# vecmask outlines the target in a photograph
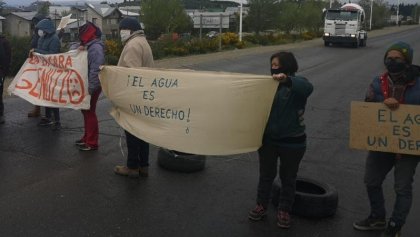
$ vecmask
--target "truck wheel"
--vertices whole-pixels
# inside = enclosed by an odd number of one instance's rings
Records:
[[[306,217],[315,218],[328,217],[334,215],[337,209],[338,203],[338,194],[335,188],[330,185],[308,178],[298,177],[296,181],[296,189],[295,200],[294,204],[292,208],[292,213],[299,216]],[[277,179],[273,184],[272,193],[271,192],[272,203],[277,207],[279,203],[279,197],[281,190],[280,183]]]
[[[159,148],[157,160],[160,167],[173,171],[176,171],[188,173],[203,170],[205,167],[206,156],[202,155],[198,155],[179,152],[161,148]]]

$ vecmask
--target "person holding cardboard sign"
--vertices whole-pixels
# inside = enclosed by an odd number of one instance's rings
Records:
[[[420,156],[380,152],[376,151],[369,151],[366,162],[364,182],[366,186],[371,209],[370,214],[366,219],[353,223],[353,227],[358,230],[385,230],[384,236],[389,236],[396,237],[401,235],[401,229],[405,222],[412,204],[412,183],[416,168],[420,160]],[[389,47],[386,51],[384,58],[384,63],[387,71],[381,75],[376,77],[370,85],[365,100],[367,102],[383,102],[390,110],[396,110],[401,103],[405,104],[420,105],[420,67],[412,64],[413,56],[413,50],[410,45],[404,42],[397,42]],[[387,175],[393,167],[394,169],[394,190],[396,194],[395,206],[387,226],[386,221],[386,214],[382,184]]]
[[[257,204],[255,208],[250,211],[248,217],[255,222],[265,218],[273,182],[277,174],[277,163],[280,158],[280,164],[278,173],[282,184],[282,190],[279,197],[279,202],[277,216],[277,225],[281,228],[289,228],[291,223],[290,214],[294,200],[296,188],[296,178],[300,163],[306,150],[306,141],[305,126],[303,121],[303,117],[307,100],[313,90],[313,86],[306,78],[294,75],[298,69],[298,64],[293,54],[289,52],[279,52],[271,56],[271,74],[274,80],[280,81],[275,95],[270,114],[265,130],[263,138],[262,145],[258,150],[260,171],[257,196]]]
[[[154,63],[152,51],[150,46],[147,41],[140,24],[136,19],[130,18],[123,18],[119,24],[121,40],[124,46],[119,59],[118,66],[125,67],[152,67]],[[117,165],[114,169],[115,174],[131,177],[140,177],[138,176],[147,177],[148,175],[149,157],[149,144],[125,130],[127,147],[128,150],[127,161],[126,165]]]

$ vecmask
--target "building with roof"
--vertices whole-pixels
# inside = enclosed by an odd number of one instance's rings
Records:
[[[30,12],[11,12],[10,14],[6,15],[6,19],[4,27],[5,32],[6,32],[12,36],[16,36],[20,37],[27,36],[31,36],[32,34],[33,29],[32,22],[32,18],[38,13],[33,11],[32,11]]]

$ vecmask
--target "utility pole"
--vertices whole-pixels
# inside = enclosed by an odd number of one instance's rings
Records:
[[[397,5],[398,3],[397,8],[397,14],[396,25],[400,24],[399,23],[399,10],[400,0],[398,0],[398,1]]]
[[[240,20],[239,25],[239,40],[241,43],[242,39],[242,20],[243,8],[243,4],[241,0],[240,5],[240,13],[239,22]]]
[[[373,0],[371,0],[371,4],[370,15],[370,27],[369,28],[371,32],[372,29],[372,25],[373,11]]]

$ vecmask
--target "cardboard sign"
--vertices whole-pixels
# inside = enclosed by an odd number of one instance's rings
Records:
[[[420,155],[420,106],[412,105],[406,105],[400,104],[399,108],[393,111],[389,109],[382,103],[351,102],[351,109],[350,132],[350,147],[353,148],[367,150],[388,152],[404,154]]]
[[[36,105],[50,107],[59,107],[77,109],[90,109],[90,96],[88,93],[88,70],[87,51],[79,51],[75,50],[60,54],[43,55],[35,53],[33,57],[27,59],[8,88],[9,93],[14,94]]]
[[[264,131],[278,83],[269,76],[242,74],[161,69],[141,68],[129,68],[110,66],[104,66],[100,74],[100,79],[104,94],[111,100],[113,107],[111,114],[120,126],[134,135],[152,144],[170,149],[188,153],[210,155],[223,155],[243,153],[257,150],[261,144]]]

